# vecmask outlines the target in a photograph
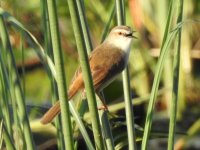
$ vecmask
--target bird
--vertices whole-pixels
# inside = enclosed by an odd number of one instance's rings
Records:
[[[102,98],[100,92],[114,80],[116,76],[122,72],[128,64],[128,60],[130,52],[132,41],[133,38],[137,38],[133,35],[134,32],[130,26],[120,25],[121,26],[116,26],[111,30],[106,39],[91,52],[88,58],[89,66],[90,66],[91,74],[93,82],[94,89],[95,91],[102,101],[106,109],[107,107],[105,103],[105,102]],[[76,71],[69,87],[68,94],[68,99],[71,100],[75,94],[76,95],[80,90],[84,90],[84,86],[83,75],[81,69],[81,67],[78,67]],[[60,112],[60,103],[58,100],[43,116],[41,120],[42,125],[43,124],[47,124],[51,122]]]

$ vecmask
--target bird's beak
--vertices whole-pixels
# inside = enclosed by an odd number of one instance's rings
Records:
[[[128,37],[134,38],[136,39],[138,38],[133,35],[136,31],[132,31],[132,33],[125,35]]]
[[[132,31],[132,33],[131,37],[137,39],[138,39],[135,35],[134,37],[134,33],[137,31]]]

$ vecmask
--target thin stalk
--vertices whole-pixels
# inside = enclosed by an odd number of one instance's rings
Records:
[[[72,112],[73,116],[75,119],[77,123],[82,134],[82,136],[83,136],[89,150],[94,150],[94,148],[90,139],[84,126],[83,122],[82,122],[80,117],[75,110],[76,109],[71,109],[72,108],[74,108],[74,105],[72,100],[69,104],[71,107],[70,108],[71,114]]]
[[[112,21],[114,17],[116,12],[115,9],[115,3],[114,3],[110,11],[110,15],[108,20],[105,26],[101,36],[101,43],[104,41],[108,33],[108,31],[110,27]]]
[[[16,96],[16,100],[18,108],[18,113],[20,120],[20,122],[23,128],[24,136],[26,142],[26,146],[29,147],[30,150],[34,150],[35,148],[34,142],[33,139],[31,132],[30,126],[27,114],[25,103],[25,98],[22,91],[16,65],[15,62],[15,60],[11,45],[10,43],[8,34],[4,19],[2,15],[0,15],[0,32],[2,40],[2,42],[4,49],[9,51],[8,56],[10,59],[12,63],[11,70],[12,68],[12,76],[13,74],[12,82],[13,82],[15,86],[14,87],[14,91]]]
[[[1,120],[1,123],[0,123],[0,149],[2,149],[2,145],[3,145],[3,133],[2,132],[3,131],[3,121]],[[1,110],[0,110],[1,111]],[[1,113],[1,112],[0,113]]]
[[[92,125],[95,143],[96,149],[100,150],[104,150],[103,140],[101,131],[99,117],[98,118],[97,104],[94,92],[93,84],[89,66],[88,59],[87,55],[86,48],[84,41],[83,31],[81,29],[81,24],[78,15],[77,6],[75,1],[73,0],[68,0],[68,4],[73,27],[75,37],[79,55],[81,68],[82,68],[83,75],[83,79],[85,84],[85,88],[89,106],[89,108],[91,115]]]
[[[72,150],[74,149],[72,129],[68,102],[66,82],[64,68],[64,62],[62,53],[61,44],[58,26],[58,22],[56,5],[56,1],[54,0],[48,0],[47,3],[49,19],[50,29],[51,34],[51,38],[53,49],[55,64],[57,78],[58,92],[59,97],[61,106],[61,121],[62,123],[65,147],[66,147],[70,150]]]
[[[106,145],[107,150],[114,150],[114,141],[111,128],[108,117],[108,111],[101,110],[100,112],[99,110],[99,116],[102,129],[105,141],[104,139],[104,141]],[[98,101],[98,106],[102,106],[103,104],[102,102],[96,94],[96,97]],[[101,93],[100,93],[103,98],[104,99],[105,99],[104,94],[102,91]]]
[[[89,30],[88,25],[86,19],[85,13],[83,12],[85,12],[84,5],[84,1],[80,0],[76,0],[78,11],[80,20],[81,26],[83,33],[85,44],[88,55],[89,55],[93,48],[92,49],[92,44]]]
[[[172,21],[173,17],[172,17],[174,13],[175,8],[174,10],[175,4],[176,1],[172,0],[170,2],[170,3],[168,15],[167,20],[165,27],[165,29],[163,37],[163,41],[166,41],[167,35],[169,34]],[[161,49],[161,51],[164,45],[164,42],[162,42]]]
[[[101,120],[101,124],[104,135],[105,142],[107,149],[108,150],[114,150],[114,141],[112,133],[111,128],[108,117],[108,113],[107,111],[103,111],[103,110],[99,112],[100,120]]]
[[[153,111],[155,103],[156,97],[157,97],[158,89],[160,81],[162,71],[165,59],[167,55],[169,50],[168,49],[171,44],[172,40],[176,34],[178,32],[174,31],[169,34],[168,35],[167,37],[159,58],[158,61],[156,68],[156,70],[153,85],[150,98],[148,107],[147,112],[145,124],[143,136],[142,145],[142,150],[146,150],[147,148],[148,139],[150,135],[151,128],[153,116]]]
[[[158,88],[160,80],[161,73],[163,68],[163,60],[161,59],[165,59],[165,54],[166,56],[168,49],[167,51],[168,46],[171,42],[171,41],[173,34],[169,35],[170,34],[169,32],[171,25],[172,20],[174,13],[174,5],[175,1],[171,0],[170,3],[169,11],[164,34],[161,48],[160,52],[160,56],[158,62],[155,74],[155,76],[152,89],[149,103],[147,111],[146,119],[145,124],[143,137],[142,144],[142,150],[146,150],[147,148],[148,139],[150,135],[151,127],[152,123],[153,111],[154,106],[157,95]]]
[[[178,34],[177,43],[177,47],[175,51],[174,59],[173,72],[173,82],[172,95],[170,111],[170,123],[169,128],[168,145],[168,150],[173,150],[174,148],[174,139],[175,135],[176,119],[177,109],[178,93],[179,77],[180,59],[181,40],[181,29],[180,27]],[[177,24],[182,22],[183,10],[183,0],[179,0],[178,5],[178,13]]]
[[[123,80],[124,95],[125,103],[126,119],[127,125],[128,143],[129,150],[136,150],[136,134],[134,126],[134,115],[132,106],[131,97],[130,81],[129,72],[128,67],[122,72]],[[116,0],[116,4],[117,20],[118,25],[122,25],[125,24],[125,14],[124,1],[122,0]]]
[[[159,21],[160,35],[159,33],[160,37],[165,37],[163,38],[164,41],[165,39],[167,34],[169,34],[169,30],[170,30],[173,17],[170,17],[174,14],[173,11],[176,10],[172,8],[176,5],[173,4],[177,2],[173,0],[173,1],[163,3],[159,1],[158,3],[163,6],[161,7],[159,7],[158,10],[158,12],[160,12],[159,10],[164,10],[163,12],[158,15]],[[163,86],[167,88],[172,87],[172,69],[172,58],[170,54],[166,59],[163,71]],[[163,95],[166,101],[166,104],[169,109],[170,106],[170,102],[167,100],[171,98],[171,94],[172,94],[170,90],[169,91],[165,91],[167,92]],[[168,16],[166,16],[166,4],[170,3],[169,7]],[[164,26],[165,20],[162,19],[164,18],[168,18],[166,24],[166,26]],[[161,49],[162,49],[163,44],[162,42]],[[163,36],[163,30],[164,32],[164,36]],[[163,39],[162,38],[159,38],[161,40]],[[160,40],[159,44],[161,42]],[[158,4],[157,6],[159,6]],[[160,4],[161,3],[163,4]]]
[[[130,86],[130,82],[129,71],[128,66],[123,72],[123,86],[124,90],[125,106],[126,116],[127,128],[128,138],[129,146],[129,150],[134,150],[138,149],[136,147],[136,134],[134,126],[135,122],[134,124],[134,116],[131,98]]]
[[[105,142],[107,149],[108,150],[114,150],[114,142],[112,133],[108,117],[108,112],[106,111],[102,111],[100,112],[101,120],[102,128],[104,135]]]
[[[4,124],[2,124],[3,130],[3,137],[6,144],[6,148],[9,150],[15,150],[16,149],[14,145],[14,143],[11,137],[10,136],[10,135]]]
[[[125,19],[124,14],[125,16],[124,11],[124,7],[123,9],[124,4],[124,0],[117,0],[115,1],[116,5],[116,9],[117,23],[119,25],[125,25],[125,21],[126,23]]]
[[[84,39],[86,47],[86,48],[88,55],[89,55],[92,50],[92,44],[87,23],[85,15],[84,6],[83,2],[79,0],[76,0],[77,4],[78,11],[80,19],[81,25],[83,32]],[[114,144],[113,139],[109,122],[107,114],[107,111],[100,111],[99,114],[100,118],[100,122],[103,130],[102,130],[104,134],[104,138],[106,139],[106,145],[108,150],[113,150],[114,148]],[[97,102],[101,102],[99,98],[98,100],[98,97],[95,98],[99,101]],[[99,104],[102,105],[104,104]]]
[[[45,48],[47,51],[47,53],[52,60],[54,62],[52,46],[50,30],[49,20],[48,15],[47,4],[47,0],[41,0],[40,3],[41,1],[42,18],[42,24],[44,35],[45,44]],[[65,148],[64,141],[62,137],[63,135],[62,130],[62,126],[61,122],[60,117],[57,117],[55,120],[55,124],[57,131],[57,141],[58,149],[64,150]],[[48,73],[50,80],[51,83],[52,103],[55,103],[58,99],[58,94],[57,85],[52,72],[48,71],[46,72]]]
[[[20,34],[20,47],[19,48],[21,52],[22,62],[22,90],[26,98],[26,90],[25,86],[26,88],[25,79],[25,66],[24,68],[25,64],[25,54],[24,50],[25,52],[24,47],[24,42],[23,44],[24,38],[22,31]]]
[[[0,73],[1,79],[0,77],[1,85],[1,89],[0,89],[2,93],[2,102],[1,106],[3,114],[4,114],[3,117],[5,117],[5,123],[8,130],[9,134],[12,134],[12,128],[11,119],[11,115],[9,111],[9,97],[11,94],[10,95],[10,90],[8,90],[9,88],[9,84],[7,72],[5,67],[6,67],[2,57],[2,53],[0,51],[0,64],[1,68]]]

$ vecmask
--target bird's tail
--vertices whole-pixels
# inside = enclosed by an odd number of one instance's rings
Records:
[[[47,124],[51,122],[58,113],[60,113],[60,103],[58,100],[45,114],[42,118],[41,121],[42,124]]]
[[[42,125],[43,124],[47,124],[51,122],[54,118],[55,116],[56,118],[56,115],[60,113],[60,103],[58,100],[44,115],[41,120]],[[79,88],[79,86],[77,89],[77,86],[71,86],[68,92],[68,98],[69,100],[75,95]]]

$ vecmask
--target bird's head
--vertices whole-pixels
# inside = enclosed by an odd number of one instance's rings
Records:
[[[126,26],[117,26],[113,28],[109,34],[106,40],[106,41],[115,46],[123,50],[124,51],[125,51],[129,50],[132,42],[132,39],[136,37],[133,36],[134,31],[130,28],[132,27]]]

